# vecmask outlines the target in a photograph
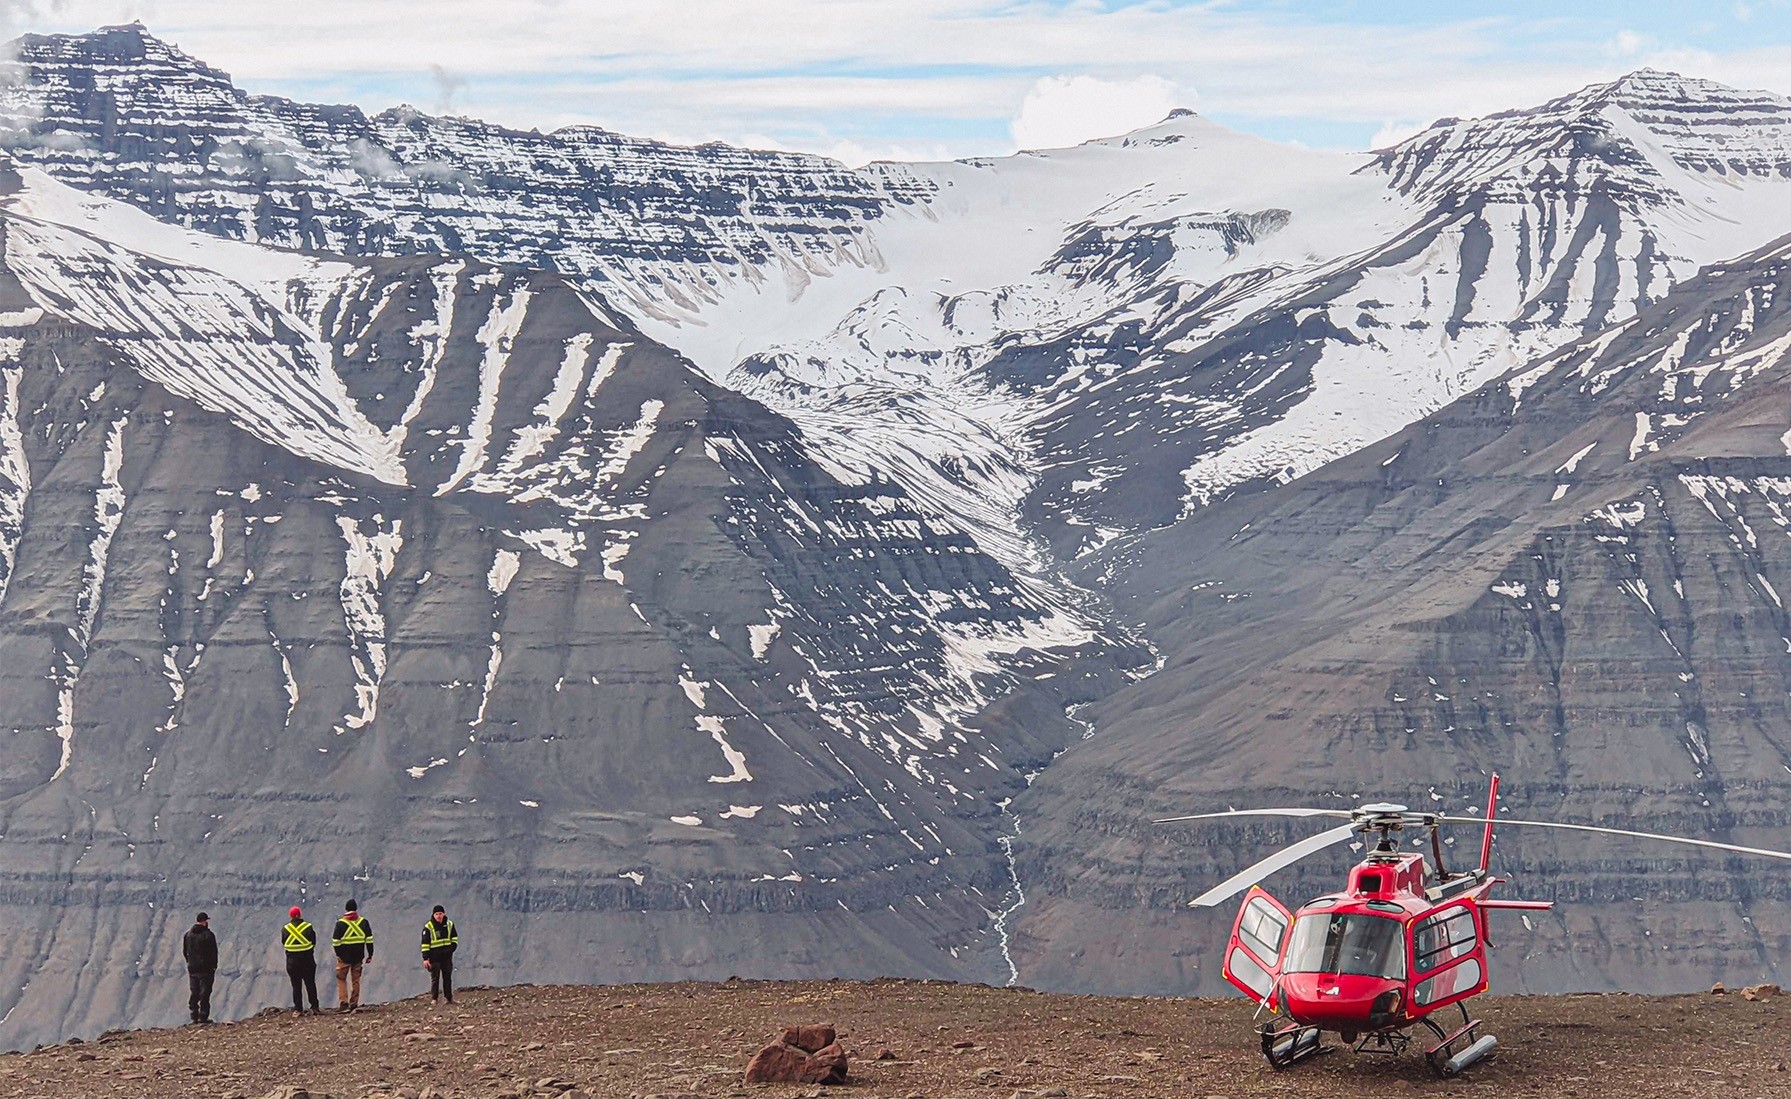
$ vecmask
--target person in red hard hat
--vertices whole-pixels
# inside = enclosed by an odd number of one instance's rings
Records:
[[[307,994],[312,1013],[321,1013],[316,985],[316,970],[315,951],[317,939],[314,927],[302,918],[302,909],[294,905],[289,911],[289,922],[282,928],[282,941],[286,959],[287,974],[291,983],[294,1013],[302,1015],[305,1007],[300,992]]]
[[[364,965],[372,963],[374,948],[374,936],[371,922],[359,913],[357,900],[351,899],[346,904],[344,913],[335,924],[332,943],[336,957],[336,975],[339,1012],[350,1012],[359,1008]]]

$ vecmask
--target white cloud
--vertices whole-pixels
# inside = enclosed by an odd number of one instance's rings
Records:
[[[1046,77],[1037,81],[1025,97],[1010,129],[1016,145],[1027,150],[1068,147],[1096,138],[1113,136],[1161,121],[1173,108],[1184,106],[1175,83],[1152,74],[1125,81],[1112,81],[1086,75]]]
[[[1384,149],[1397,144],[1427,129],[1427,124],[1401,121],[1391,121],[1382,124],[1372,137],[1368,146],[1370,150]]]
[[[1162,88],[1199,89],[1202,113],[1317,138],[1328,128],[1351,141],[1395,120],[1472,115],[1533,104],[1644,65],[1672,67],[1729,83],[1791,91],[1791,44],[1760,31],[1785,0],[1737,0],[1755,16],[1749,34],[1724,40],[1693,36],[1667,11],[1634,6],[1619,18],[1588,15],[1440,15],[1428,20],[1377,18],[1366,13],[1310,14],[1324,5],[1169,0],[680,0],[674,19],[665,0],[310,0],[302,6],[218,0],[0,0],[0,11],[41,31],[80,31],[142,15],[153,30],[257,92],[351,101],[374,111],[408,100],[527,129],[582,122],[642,136],[698,141],[770,137],[782,147],[878,156],[897,149],[949,150],[952,156],[1007,153],[1010,138],[1027,145],[1062,144],[1131,128],[1178,104]]]
[[[839,161],[848,167],[857,168],[876,161],[891,161],[909,163],[921,163],[947,161],[974,154],[970,151],[942,144],[880,143],[867,144],[852,140],[841,140],[831,144],[801,151],[812,151]]]

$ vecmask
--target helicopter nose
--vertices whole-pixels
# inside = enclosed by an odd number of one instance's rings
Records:
[[[1377,999],[1387,992],[1401,987],[1398,982],[1383,978],[1344,974],[1316,973],[1285,974],[1281,980],[1281,988],[1290,1014],[1300,1023],[1332,1030],[1370,1030],[1387,1024],[1388,1020],[1378,1018],[1371,1023]]]

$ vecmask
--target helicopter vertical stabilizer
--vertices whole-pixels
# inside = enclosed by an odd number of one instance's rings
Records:
[[[1500,777],[1496,771],[1491,776],[1489,792],[1486,807],[1486,817],[1482,848],[1479,863],[1479,868],[1483,876],[1489,869]]]

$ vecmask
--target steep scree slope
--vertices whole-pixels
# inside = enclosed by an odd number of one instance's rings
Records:
[[[1230,912],[1192,913],[1180,906],[1196,890],[1303,830],[1272,825],[1151,827],[1151,817],[1250,804],[1333,804],[1385,799],[1472,813],[1483,805],[1487,772],[1501,769],[1511,816],[1577,820],[1784,848],[1791,761],[1791,454],[1791,238],[1700,275],[1634,318],[1485,387],[1394,437],[1277,490],[1216,505],[1099,563],[1164,655],[1160,673],[1089,708],[1098,735],[1046,772],[1014,808],[1024,827],[1017,853],[1029,900],[1016,935],[1022,967],[1035,980],[1080,988],[1221,988],[1216,951]],[[1791,875],[1781,863],[1508,828],[1494,852],[1522,895],[1563,902],[1547,916],[1495,916],[1501,976],[1532,989],[1657,989],[1780,976],[1791,939]],[[1291,902],[1336,886],[1350,854],[1342,849],[1270,881]]]
[[[933,528],[894,485],[844,486],[815,466],[789,422],[712,384],[558,275],[437,257],[326,263],[171,229],[109,200],[79,195],[33,171],[7,172],[0,213],[0,694],[8,750],[0,755],[1,1046],[179,1016],[181,989],[162,979],[193,909],[208,908],[230,932],[223,1013],[261,1006],[278,994],[277,913],[299,900],[317,917],[357,894],[402,957],[416,915],[444,900],[477,946],[463,980],[802,972],[1000,972],[990,914],[1010,885],[997,806],[1079,731],[1062,714],[1117,672],[1096,627],[1016,578],[959,534]],[[396,966],[373,971],[382,995],[409,976]]]

